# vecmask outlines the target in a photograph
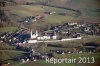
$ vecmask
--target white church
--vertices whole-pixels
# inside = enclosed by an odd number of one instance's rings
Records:
[[[47,35],[39,35],[39,32],[36,30],[35,32],[31,31],[31,37],[29,41],[28,42],[28,43],[32,43],[43,42],[51,39],[56,40],[57,38],[56,31],[53,36]]]
[[[82,37],[81,36],[76,38],[69,38],[58,40],[57,39],[57,35],[55,31],[54,33],[51,37],[51,35],[45,35],[47,34],[43,35],[40,35],[38,31],[36,30],[35,32],[31,31],[31,37],[29,41],[28,39],[28,43],[32,43],[45,42],[60,42],[58,41],[62,42],[60,41],[65,41],[78,40],[82,39]],[[51,39],[52,39],[52,41],[47,41]]]
[[[42,40],[44,40],[55,39],[53,40],[57,39],[56,31],[53,36],[48,35],[44,35],[44,36],[39,35],[39,32],[36,30],[33,34],[33,31],[31,31],[31,39]]]

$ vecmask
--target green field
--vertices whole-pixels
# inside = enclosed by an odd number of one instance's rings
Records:
[[[95,8],[87,8],[89,9],[84,9],[84,11],[88,17],[96,17],[94,18],[100,17],[100,10],[99,10]]]
[[[55,15],[49,15],[45,17],[46,22],[51,23],[56,23],[69,22],[73,22],[73,21],[75,18],[71,16],[67,16]]]
[[[26,52],[12,50],[0,50],[0,62],[8,62],[12,64],[13,65],[17,64],[18,63],[20,62],[11,60],[9,59],[15,58],[19,56],[24,55],[22,54]]]
[[[45,60],[39,60],[35,62],[34,61],[30,61],[25,63],[17,62],[19,61],[8,60],[9,59],[13,59],[11,58],[17,57],[22,55],[24,55],[22,54],[26,52],[12,50],[8,51],[10,50],[0,50],[0,59],[5,60],[7,61],[4,62],[8,61],[9,62],[11,66],[52,66],[50,65],[55,66],[80,66],[80,64],[76,63],[70,63],[72,64],[68,63],[59,63],[55,64],[51,63],[46,63]],[[100,60],[100,53],[97,54],[93,53],[92,54],[88,53],[84,53],[82,54],[64,54],[66,55],[54,54],[55,59],[56,58],[73,58],[71,57],[78,59],[78,57],[94,57],[95,59],[95,61]],[[87,66],[87,64],[81,64],[81,66]],[[55,49],[57,49],[56,47]],[[89,64],[88,63],[88,65],[89,65]]]
[[[15,32],[17,28],[15,27],[2,27],[4,28],[0,28],[0,32]]]
[[[62,9],[53,7],[43,6],[43,8],[45,11],[56,12],[66,12],[66,9]]]
[[[67,12],[65,11],[67,10],[58,8],[45,6],[35,5],[18,5],[16,6],[9,6],[7,7],[9,12],[11,16],[15,21],[18,20],[23,20],[23,18],[29,16],[33,16],[37,14],[43,14],[44,11],[57,12]],[[69,21],[70,22],[74,20],[75,18],[75,17],[67,15],[66,16],[60,15],[45,15],[45,18],[44,18],[46,22],[51,23],[60,23],[64,21]]]
[[[41,60],[40,60],[36,62],[31,61],[24,64],[18,65],[21,66],[88,66],[85,64],[72,63],[71,64],[69,63],[59,63],[55,64],[51,63],[46,63],[45,61]],[[100,54],[94,55],[96,54],[83,53],[85,54],[73,54],[61,55],[57,55],[59,54],[55,55],[55,57],[60,58],[70,58],[75,57],[73,58],[84,57],[94,57],[96,61],[97,57],[100,61]],[[88,63],[88,65],[89,65],[89,64]],[[94,64],[93,63],[93,65],[94,65]]]
[[[44,10],[39,6],[37,5],[34,6],[26,5],[18,5],[16,6],[8,6],[9,12],[12,14],[17,14],[15,15],[22,17],[31,16],[35,13],[33,12],[42,11]]]
[[[100,9],[99,5],[99,1],[95,0],[67,0],[69,1],[65,0],[58,0],[60,1],[52,0],[29,0],[29,2],[46,2],[48,4],[53,5],[57,5],[62,6],[68,8],[80,10],[82,10],[83,14],[84,16],[85,14],[85,17],[89,18],[94,17],[92,18],[96,18],[100,17],[100,12],[95,11],[96,9]],[[12,18],[15,18],[16,20],[20,20],[25,17],[30,16],[32,16],[33,14],[33,16],[37,14],[41,14],[41,12],[48,11],[62,12],[66,12],[66,9],[62,9],[58,8],[45,6],[41,5],[17,5],[15,6],[7,6],[8,10],[11,15],[13,14]],[[60,21],[64,20],[63,21],[66,19],[65,18],[68,20],[68,18],[70,22],[70,18],[69,17],[71,16],[68,16],[64,17],[64,18],[63,20],[62,17],[60,17],[59,16],[58,14],[58,18],[60,23]],[[51,19],[48,18],[47,20],[50,20],[47,22],[52,22],[53,21],[54,22],[56,20],[49,18]],[[25,0],[22,0],[23,3]],[[62,19],[61,20],[59,19],[59,18],[61,18]],[[72,16],[71,18],[73,18]]]
[[[8,59],[18,56],[23,55],[21,54],[25,52],[20,51],[10,50],[0,50],[0,57]]]
[[[59,13],[63,12],[67,12],[67,10],[65,9],[58,8],[46,6],[40,5],[17,5],[15,6],[7,6],[7,7],[12,19],[14,19],[16,22],[16,20],[20,21],[23,20],[24,17],[38,15],[36,14],[40,15],[39,14],[41,15],[42,13],[42,16],[44,11],[57,12],[61,12]],[[94,5],[95,4],[97,3],[93,0],[87,0],[89,1],[85,0],[80,0],[82,1],[78,0],[74,0],[76,1],[70,0],[69,2],[65,2],[67,3],[62,5],[65,7],[70,8],[75,9],[73,8],[80,10],[82,10],[83,16],[84,14],[86,18],[92,18],[90,17],[95,18],[96,18],[100,17],[100,12],[95,9],[99,9],[100,8]],[[49,23],[61,23],[65,21],[68,22],[74,22],[75,20],[76,18],[76,20],[78,19],[73,16],[65,15],[67,16],[57,15],[45,15],[45,21]],[[59,2],[55,1],[49,2],[49,4],[55,3],[55,5],[61,2],[61,3],[66,1],[62,0],[64,1],[60,0]],[[81,6],[76,5],[78,4]],[[44,0],[42,1],[46,2]],[[37,0],[32,0],[35,1]]]

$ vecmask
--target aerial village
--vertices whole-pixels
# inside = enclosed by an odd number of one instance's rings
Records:
[[[6,48],[6,50],[22,51],[23,52],[22,55],[14,57],[11,58],[12,63],[11,61],[10,63],[8,59],[7,58],[7,62],[1,63],[5,66],[21,66],[21,64],[24,64],[31,61],[37,63],[42,60],[43,61],[47,58],[51,59],[52,58],[59,58],[63,57],[64,56],[66,57],[73,54],[78,55],[78,54],[82,55],[86,54],[92,54],[99,53],[100,51],[100,21],[92,20],[93,19],[89,20],[88,18],[85,22],[85,19],[80,19],[80,16],[81,12],[77,10],[71,9],[64,11],[57,12],[56,10],[50,11],[46,10],[40,13],[36,12],[36,14],[29,16],[24,16],[23,18],[21,17],[18,22],[20,25],[17,26],[16,22],[15,24],[17,27],[17,28],[13,33],[12,31],[0,32],[0,43],[2,46],[0,49],[0,50],[4,50],[3,47],[4,49],[3,45],[5,45],[13,47],[14,48]],[[66,19],[60,23],[59,24],[55,23],[57,21],[59,21],[59,18],[53,18],[56,20],[51,19],[53,22],[51,23],[49,23],[45,21],[46,19],[44,18],[50,18],[47,16],[63,16],[63,17],[67,15],[68,16],[72,16],[79,19],[75,20],[71,20],[67,21]],[[66,9],[66,8],[58,6],[47,5],[39,3],[35,3],[35,5],[34,4],[33,2],[28,2],[23,5],[25,6],[32,6],[32,5],[37,6],[37,5],[41,8],[50,7],[55,8]],[[6,2],[0,2],[0,6],[7,7],[5,6]],[[19,64],[13,65],[10,64],[14,64],[14,61],[19,62]],[[1,8],[0,15],[4,15],[1,13],[4,13],[2,9]],[[2,23],[6,20],[0,19]],[[9,5],[15,5],[15,3],[11,4]],[[17,15],[15,14],[11,14],[15,16]],[[18,16],[17,18],[15,18],[17,21]],[[72,10],[72,12],[69,11]],[[72,63],[69,61],[68,61],[68,62]],[[9,1],[8,4],[10,3]],[[23,6],[22,4],[21,6]],[[77,14],[78,12],[78,16]],[[61,54],[61,57],[60,56]]]

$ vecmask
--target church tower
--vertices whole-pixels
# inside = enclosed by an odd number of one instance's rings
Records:
[[[31,29],[31,39],[36,39],[38,35],[38,31],[36,30],[34,33]]]

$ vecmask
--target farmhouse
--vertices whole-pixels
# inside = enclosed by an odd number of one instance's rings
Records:
[[[37,20],[42,19],[44,17],[40,15],[36,15],[35,18]]]
[[[56,14],[56,12],[51,12],[47,11],[49,12],[43,12],[46,14],[53,15],[51,14]]]

